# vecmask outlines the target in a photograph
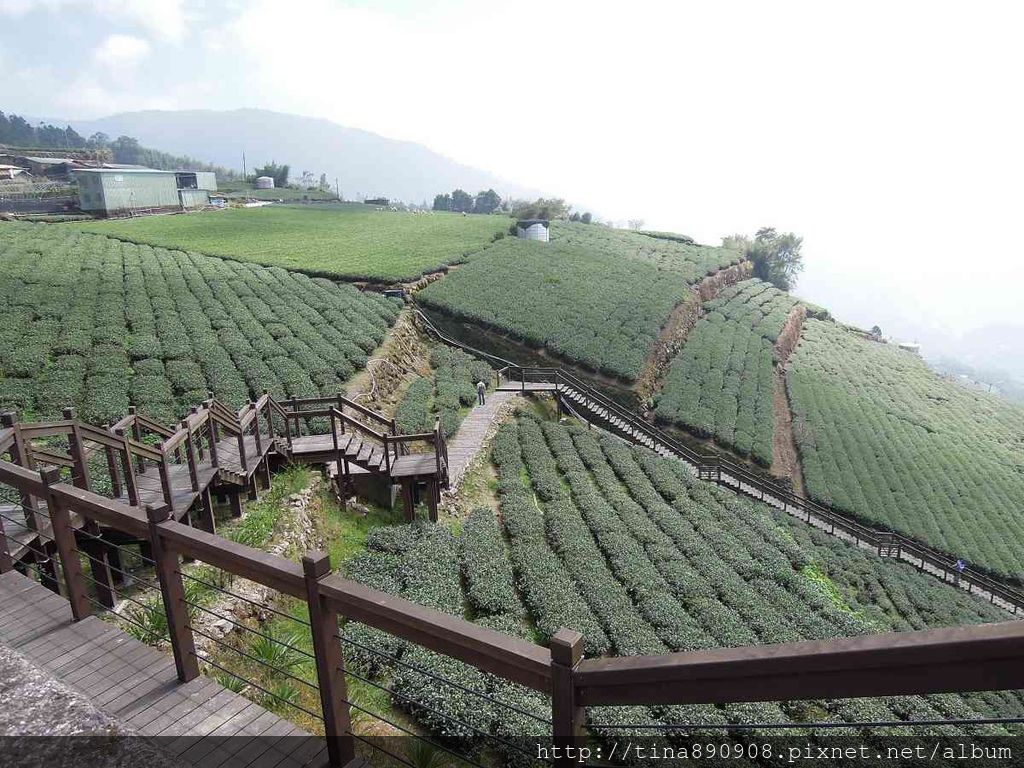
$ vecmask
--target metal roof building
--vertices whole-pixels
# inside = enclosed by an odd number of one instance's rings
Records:
[[[105,169],[75,169],[75,175],[79,188],[80,210],[100,213],[108,215],[124,211],[160,208],[181,208],[176,175],[174,172],[151,169],[127,168]]]
[[[152,209],[187,209],[204,207],[209,204],[209,190],[216,190],[216,175],[210,172],[168,171],[123,165],[115,167],[76,169],[75,175],[79,188],[79,201],[81,210],[106,215],[115,215],[122,212]]]

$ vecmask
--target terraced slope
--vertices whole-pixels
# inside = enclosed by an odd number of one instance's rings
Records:
[[[694,479],[681,464],[580,428],[523,417],[502,427],[492,448],[499,475],[499,511],[476,509],[457,537],[442,527],[382,529],[371,538],[371,549],[349,568],[353,578],[543,643],[562,625],[584,633],[587,655],[648,653],[845,636],[864,633],[1004,620],[1005,614],[983,602],[917,573],[913,568],[874,557],[840,541],[826,538],[761,506]],[[895,697],[880,699],[674,707],[590,708],[587,715],[595,731],[609,738],[622,732],[602,732],[601,723],[716,723],[826,719],[847,721],[939,719],[1014,713],[1023,699],[1014,693]],[[359,661],[379,674],[395,674],[442,712],[473,726],[462,731],[442,714],[411,708],[421,722],[469,748],[487,742],[474,736],[474,729],[491,734],[538,733],[535,721],[483,705],[472,695],[449,696],[443,686],[382,665],[375,654],[360,653]],[[426,652],[395,646],[393,640],[365,628],[353,627],[354,639],[366,648],[379,641],[402,662],[415,658],[430,671],[452,675],[465,689],[484,691],[535,714],[545,711],[537,696]],[[999,732],[999,727],[965,727],[967,732]],[[854,734],[874,744],[877,731]]]
[[[869,341],[833,323],[807,320],[800,343],[789,361],[788,383],[794,416],[794,430],[800,450],[809,495],[869,521],[885,525],[1003,576],[1024,579],[1024,436],[1024,408],[987,394],[969,391],[934,374],[920,358],[893,346]]]
[[[0,409],[17,408],[28,418],[58,418],[62,406],[76,406],[84,419],[98,423],[121,419],[131,403],[158,421],[172,422],[191,406],[213,395],[237,408],[265,388],[277,395],[302,396],[337,392],[381,341],[400,309],[396,301],[299,274],[177,251],[130,244],[60,226],[3,223],[0,232]]]
[[[766,466],[771,464],[773,447],[773,398],[774,346],[797,299],[756,278],[727,287],[716,299],[704,303],[705,313],[687,337],[685,345],[673,361],[656,404],[655,415],[662,422],[678,424],[710,437]]]
[[[425,305],[512,335],[594,370],[633,381],[641,370],[646,357],[675,306],[689,293],[689,286],[711,272],[740,260],[741,255],[731,250],[687,245],[605,227],[557,222],[553,224],[550,244],[507,238],[486,249],[440,281],[434,282],[416,295]]]

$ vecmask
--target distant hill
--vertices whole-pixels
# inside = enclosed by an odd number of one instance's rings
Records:
[[[144,146],[156,147],[165,152],[196,157],[213,164],[240,170],[242,151],[246,154],[248,169],[272,160],[290,165],[294,177],[307,170],[318,176],[325,172],[332,183],[338,177],[343,197],[384,196],[409,202],[432,201],[435,194],[460,187],[475,195],[478,190],[493,188],[501,195],[538,197],[539,192],[504,180],[488,172],[458,163],[420,144],[390,139],[362,130],[340,125],[327,120],[255,109],[225,111],[197,110],[179,111],[146,111],[125,113],[95,120],[74,120],[69,121],[83,137],[100,130],[113,138],[123,134],[134,137]]]

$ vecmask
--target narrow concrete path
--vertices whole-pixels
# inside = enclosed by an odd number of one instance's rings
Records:
[[[521,395],[517,392],[509,391],[493,391],[486,396],[486,404],[482,406],[475,406],[462,422],[455,436],[448,444],[449,470],[449,477],[452,493],[460,487],[466,472],[473,460],[482,449],[492,431],[492,426],[508,402]]]

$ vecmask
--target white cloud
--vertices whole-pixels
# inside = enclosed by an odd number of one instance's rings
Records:
[[[125,68],[133,68],[150,53],[151,47],[146,40],[133,36],[121,34],[113,34],[106,37],[94,51],[93,58],[99,64],[114,70],[119,70]]]
[[[187,29],[187,17],[183,0],[0,0],[0,13],[17,18],[37,10],[55,12],[70,10],[81,13],[83,8],[98,13],[111,23],[142,29],[155,38],[175,42],[181,41]]]

